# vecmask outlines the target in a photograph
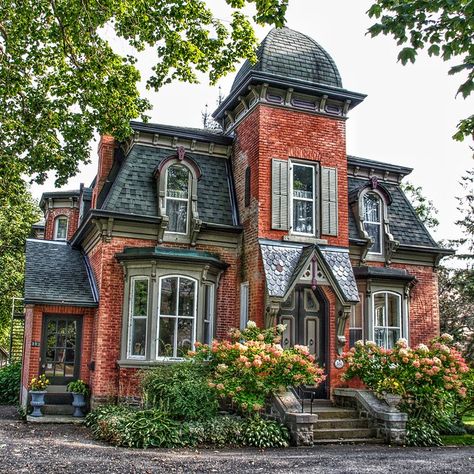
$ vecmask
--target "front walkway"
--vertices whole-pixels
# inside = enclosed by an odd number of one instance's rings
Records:
[[[268,450],[263,452],[253,449],[237,450],[138,450],[115,448],[93,440],[86,428],[66,425],[36,425],[23,423],[14,418],[15,410],[0,407],[0,470],[1,474],[20,473],[75,473],[81,472],[94,473],[168,473],[266,473],[270,472],[287,473],[400,473],[468,473],[474,463],[474,448],[432,448],[420,449],[390,448],[386,446],[345,446],[331,445],[312,448],[294,448],[282,450]]]

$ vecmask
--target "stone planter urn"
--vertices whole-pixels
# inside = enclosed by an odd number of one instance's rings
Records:
[[[384,400],[392,411],[396,409],[402,398],[400,395],[384,392],[383,397]]]
[[[32,411],[31,416],[36,417],[42,417],[43,415],[41,411],[41,406],[42,408],[45,404],[44,398],[47,391],[30,391],[31,397],[31,401],[30,403],[33,408],[33,413]]]
[[[72,404],[74,408],[73,416],[76,417],[84,417],[84,414],[82,410],[86,405],[84,394],[72,392],[73,399]]]

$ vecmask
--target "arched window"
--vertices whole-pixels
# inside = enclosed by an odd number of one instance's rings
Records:
[[[187,167],[180,164],[174,164],[167,169],[166,180],[166,190],[165,194],[166,198],[166,214],[169,218],[168,231],[173,233],[188,234],[190,183],[190,173]]]
[[[68,220],[69,219],[65,216],[64,215],[56,217],[54,227],[54,240],[67,240]]]
[[[402,336],[402,326],[401,295],[393,292],[378,292],[373,294],[372,307],[372,319],[374,340],[378,346],[388,349],[393,348],[396,342]]]
[[[195,322],[196,318],[197,296],[197,284],[196,280],[186,277],[178,275],[160,277],[159,284],[158,319],[158,333],[157,358],[181,358],[186,355],[188,351],[193,349],[195,340],[196,326]]]
[[[376,254],[382,254],[383,244],[382,230],[383,214],[383,207],[381,198],[377,193],[369,192],[363,195],[363,213],[362,211],[364,229],[371,238],[373,242],[369,250],[369,253]]]

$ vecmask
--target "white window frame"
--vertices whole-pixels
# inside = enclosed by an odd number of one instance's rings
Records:
[[[308,236],[316,236],[316,197],[317,193],[316,184],[316,166],[313,164],[308,164],[297,161],[289,160],[290,188],[290,207],[290,213],[289,220],[291,233],[295,235]],[[306,198],[294,198],[294,191],[293,187],[294,175],[294,166],[306,167],[311,169],[312,173],[312,181],[313,195],[312,199]],[[311,233],[299,232],[294,230],[294,200],[301,201],[312,202],[312,226],[313,230]]]
[[[135,276],[130,278],[130,285],[129,308],[127,347],[127,359],[138,360],[146,360],[148,349],[148,321],[150,293],[150,279],[146,276]],[[142,356],[132,354],[133,330],[133,324],[136,319],[146,319],[145,340],[145,354]],[[147,281],[147,299],[146,316],[135,316],[133,313],[135,294],[135,281]]]
[[[241,330],[245,329],[249,320],[249,282],[243,282],[240,286],[240,328]]]
[[[384,203],[381,197],[378,193],[371,191],[363,194],[362,197],[362,215],[363,219],[362,223],[364,230],[368,233],[365,226],[367,224],[378,225],[379,233],[380,247],[380,251],[374,251],[369,248],[368,255],[375,255],[379,256],[383,255],[384,243],[383,227],[384,215]],[[378,202],[379,210],[379,221],[371,221],[365,220],[366,213],[365,210],[365,199],[367,195],[372,195],[376,197]]]
[[[206,290],[209,289],[207,305],[208,303],[209,314],[206,314],[206,307],[204,303],[202,318],[203,328],[202,340],[203,344],[211,344],[214,337],[215,311],[216,302],[215,299],[215,289],[216,285],[213,283],[209,284],[203,284],[203,298],[206,299]],[[207,322],[209,325],[209,330],[210,340],[208,341],[204,340],[205,338],[204,328]],[[195,317],[197,318],[197,314]]]
[[[69,219],[66,215],[62,214],[57,216],[56,215],[54,222],[54,240],[61,241],[66,241],[67,239],[69,223]],[[66,220],[66,236],[63,238],[59,238],[58,235],[59,220],[64,219]]]
[[[174,163],[166,168],[165,185],[165,201],[164,208],[167,213],[167,204],[168,200],[174,201],[185,202],[187,203],[186,218],[186,230],[184,233],[182,232],[173,231],[168,229],[165,231],[170,234],[184,235],[188,235],[189,231],[189,227],[190,213],[191,212],[190,205],[190,200],[192,191],[191,186],[192,178],[192,174],[188,167],[182,163]],[[188,198],[167,197],[168,187],[168,180],[169,170],[176,166],[184,168],[188,174]]]
[[[401,294],[393,291],[387,290],[380,290],[375,292],[371,296],[371,340],[375,341],[375,333],[376,329],[381,329],[385,330],[385,338],[384,345],[381,347],[387,348],[387,340],[388,330],[393,329],[399,329],[399,338],[405,337],[404,325],[405,323],[404,318],[403,303],[403,299]],[[386,310],[388,306],[388,295],[390,294],[396,296],[398,301],[399,321],[399,326],[388,326],[388,316]],[[385,294],[384,303],[384,307],[385,311],[384,318],[384,326],[376,326],[376,319],[375,296],[381,294]]]
[[[176,325],[175,328],[173,347],[173,356],[159,356],[160,326],[160,321],[161,317],[168,318],[172,318],[176,320],[181,319],[190,319],[194,321],[192,335],[191,348],[193,348],[196,340],[198,297],[198,287],[199,283],[198,280],[189,276],[181,274],[169,274],[160,277],[158,283],[157,321],[157,325],[156,329],[157,333],[156,344],[156,351],[155,356],[156,360],[183,360],[183,357],[179,357],[175,355],[177,352],[177,334]],[[161,315],[161,299],[162,281],[169,278],[178,278],[177,291],[177,311],[179,311],[179,283],[180,279],[186,279],[194,282],[194,299],[193,316],[167,315]]]

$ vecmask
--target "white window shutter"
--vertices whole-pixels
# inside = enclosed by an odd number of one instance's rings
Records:
[[[330,167],[321,167],[321,234],[328,235],[337,236],[338,232],[338,222],[337,181],[337,169]]]
[[[272,164],[272,228],[280,230],[288,230],[288,217],[289,213],[288,192],[288,161],[283,160],[273,159]]]

